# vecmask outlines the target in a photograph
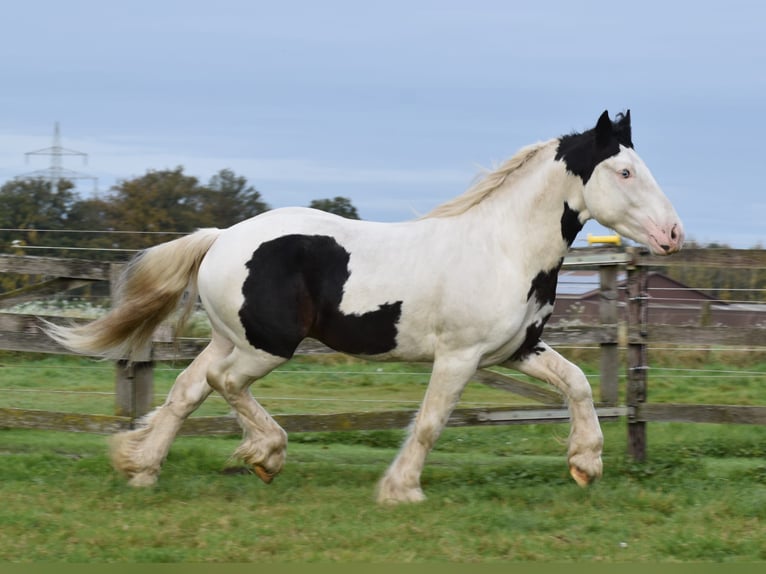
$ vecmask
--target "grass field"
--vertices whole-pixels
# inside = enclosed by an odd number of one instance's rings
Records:
[[[428,500],[420,505],[381,507],[374,503],[375,484],[396,453],[403,431],[291,434],[285,471],[268,487],[228,460],[239,438],[179,438],[174,444],[156,488],[132,490],[110,469],[104,436],[42,431],[0,430],[0,561],[11,562],[448,562],[471,563],[514,562],[766,562],[766,427],[651,423],[648,431],[649,461],[638,465],[625,456],[625,422],[605,424],[605,477],[588,490],[579,489],[568,476],[565,458],[566,424],[447,429],[427,462],[422,481]],[[304,374],[288,372],[264,381],[256,391],[273,412],[356,410],[410,405],[421,398],[427,378],[421,365],[399,365],[397,375],[380,375],[378,365],[328,359],[295,361],[292,368]],[[80,412],[112,412],[110,365],[72,358],[2,355],[0,364],[3,388],[76,390],[87,394],[41,396],[35,392],[3,392],[1,406],[61,407]],[[756,357],[735,361],[721,353],[661,362],[650,376],[650,394],[678,402],[766,404],[765,361]],[[463,398],[469,402],[515,401],[504,393],[476,385]],[[158,370],[157,387],[162,393],[180,367],[167,365]],[[661,366],[672,369],[705,366],[704,374],[683,378],[675,371],[660,371]],[[368,403],[334,402],[340,392],[363,398]],[[207,414],[227,411],[222,402],[211,402]],[[593,374],[590,357],[578,357]]]
[[[373,363],[337,355],[298,356],[255,384],[252,389],[259,401],[272,413],[289,414],[401,408],[417,408],[428,382],[429,364]],[[80,357],[0,352],[0,407],[24,408],[100,414],[114,414],[114,367],[112,363]],[[721,350],[653,354],[649,390],[651,401],[664,402],[749,405],[766,403],[766,351],[746,354]],[[463,394],[461,406],[529,404],[529,400],[476,383],[470,383]],[[176,376],[185,367],[186,361],[159,363],[155,367],[155,404],[161,404]],[[588,349],[564,353],[586,371],[598,401],[600,386],[597,351]],[[225,414],[230,410],[221,397],[213,393],[195,415]],[[621,384],[622,401],[625,384]]]

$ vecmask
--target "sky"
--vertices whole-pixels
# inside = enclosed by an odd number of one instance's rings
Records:
[[[675,206],[691,239],[744,248],[766,244],[763,138],[766,131],[766,3],[756,0],[693,3],[668,0],[617,1],[415,0],[360,1],[136,0],[129,2],[40,0],[4,3],[0,48],[0,183],[49,165],[51,158],[24,153],[51,146],[54,122],[60,122],[63,147],[87,153],[87,166],[79,156],[64,157],[63,167],[98,177],[97,189],[91,180],[77,181],[80,194],[105,193],[119,181],[178,166],[204,182],[225,167],[246,178],[272,207],[309,204],[312,199],[347,196],[365,220],[394,221],[411,219],[466,190],[482,170],[499,164],[525,145],[592,127],[605,108],[612,114],[631,109],[634,146]],[[604,231],[590,222],[574,246],[583,245],[587,233]]]

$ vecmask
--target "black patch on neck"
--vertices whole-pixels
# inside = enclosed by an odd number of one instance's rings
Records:
[[[577,235],[583,227],[583,225],[579,219],[579,212],[570,208],[568,202],[564,202],[564,210],[561,219],[561,234],[567,245],[571,247]]]
[[[567,171],[581,178],[583,185],[587,184],[596,166],[602,161],[619,153],[620,144],[633,149],[630,120],[630,111],[625,114],[618,114],[615,123],[609,120],[608,113],[604,112],[594,128],[581,133],[575,133],[563,136],[559,140],[555,159],[564,161]]]
[[[356,355],[374,355],[388,352],[396,348],[397,325],[401,315],[402,301],[380,304],[376,310],[360,314],[345,315],[339,308],[343,295],[344,286],[350,275],[348,267],[350,255],[333,237],[317,235],[284,235],[260,245],[246,265],[249,271],[242,288],[244,302],[238,314],[250,344],[273,355],[288,358],[292,357],[299,343],[306,337],[315,337],[336,350]]]

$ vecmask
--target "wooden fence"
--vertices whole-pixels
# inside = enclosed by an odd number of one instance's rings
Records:
[[[548,325],[543,337],[550,345],[597,345],[600,349],[600,394],[596,408],[601,420],[628,419],[628,449],[635,459],[646,457],[646,423],[664,421],[751,424],[766,424],[766,406],[652,404],[647,398],[648,345],[660,343],[720,346],[766,347],[766,329],[649,325],[647,319],[649,300],[646,289],[647,269],[654,266],[692,265],[766,268],[766,251],[743,251],[686,250],[670,258],[655,258],[637,249],[588,249],[573,250],[564,262],[564,269],[581,268],[600,269],[600,325]],[[138,419],[153,406],[153,362],[194,358],[208,341],[204,340],[174,341],[159,333],[143,361],[131,364],[121,361],[116,364],[115,387],[115,416],[0,408],[0,427],[29,428],[108,433],[133,427]],[[0,255],[0,273],[15,273],[46,277],[40,283],[0,295],[0,309],[105,280],[113,284],[121,269],[121,264],[43,257]],[[551,389],[482,368],[474,377],[475,381],[513,392],[539,404],[512,407],[457,409],[448,421],[450,426],[520,424],[569,421],[569,415],[561,395]],[[277,421],[289,432],[340,430],[363,430],[407,427],[415,412],[400,410],[316,415],[276,415]],[[67,353],[44,334],[39,316],[0,312],[0,350],[51,353]],[[241,432],[233,417],[194,417],[187,420],[181,434],[229,434]],[[627,271],[627,309],[623,314],[619,308],[617,278],[619,269]],[[330,351],[315,341],[307,340],[299,349],[299,353],[318,353]],[[620,371],[627,368],[626,404],[618,404]],[[619,351],[626,347],[627,365],[621,367]],[[44,317],[51,322],[72,321],[58,317]]]

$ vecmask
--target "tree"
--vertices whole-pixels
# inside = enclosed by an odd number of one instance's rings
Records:
[[[332,199],[324,199],[312,200],[309,207],[338,215],[350,219],[360,219],[357,210],[348,198],[339,196]]]
[[[206,189],[200,185],[197,178],[183,173],[183,167],[179,166],[173,170],[149,171],[144,175],[130,180],[126,180],[113,187],[107,201],[105,229],[162,233],[182,232],[187,233],[207,225],[209,220],[205,219]],[[173,238],[172,236],[139,234],[114,236],[121,248],[141,249]]]
[[[66,227],[69,207],[76,201],[77,196],[72,190],[73,186],[70,181],[61,180],[56,190],[52,190],[50,182],[39,179],[10,180],[0,187],[0,251],[18,254],[25,254],[23,246],[44,244],[55,245],[63,245],[60,235],[39,234],[37,230],[59,230]],[[11,291],[38,279],[24,275],[8,274],[0,278],[0,291]]]
[[[73,191],[73,184],[65,179],[59,182],[58,190],[52,191],[49,183],[41,179],[11,180],[0,187],[0,229],[29,229],[29,232],[0,232],[0,243],[7,244],[14,240],[21,240],[32,245],[37,239],[34,231],[39,229],[91,231],[113,231],[187,233],[202,227],[228,227],[240,221],[268,210],[269,206],[263,201],[260,193],[242,177],[227,169],[222,170],[211,178],[208,185],[202,185],[197,178],[184,173],[183,166],[170,170],[149,170],[145,175],[119,182],[105,196],[82,199]],[[62,245],[82,244],[132,248],[142,248],[157,242],[157,237],[147,239],[146,235],[132,237],[74,233],[56,235],[57,239],[64,238]]]
[[[9,180],[0,189],[0,229],[29,229],[29,232],[0,231],[0,241],[6,247],[12,240],[22,240],[31,245],[38,240],[35,230],[44,229],[60,230],[66,227],[69,209],[77,201],[77,195],[72,191],[73,183],[66,180],[59,181],[58,190],[52,190],[49,182],[42,179]]]
[[[118,238],[110,232],[114,223],[111,205],[109,201],[97,197],[93,197],[76,202],[69,211],[67,229],[77,230],[77,233],[63,234],[64,245],[93,249],[84,256],[89,259],[113,261],[126,259],[126,253],[112,252],[107,250],[120,247]],[[105,233],[97,233],[101,231]]]
[[[246,178],[241,176],[237,176],[234,172],[228,169],[223,169],[210,179],[205,196],[205,218],[209,220],[209,225],[223,228],[228,227],[242,220],[252,217],[271,208],[262,200],[261,195],[253,186],[248,185]]]
[[[225,168],[211,178],[208,185],[202,185],[197,178],[184,173],[183,167],[179,166],[172,170],[151,170],[142,176],[123,181],[112,187],[110,194],[103,200],[94,199],[78,203],[73,211],[72,218],[79,221],[82,229],[101,229],[113,231],[125,231],[148,232],[143,234],[107,234],[82,238],[92,246],[134,249],[140,249],[174,238],[173,233],[188,233],[202,227],[228,227],[239,221],[267,210],[269,206],[262,201],[260,193],[242,177]]]

